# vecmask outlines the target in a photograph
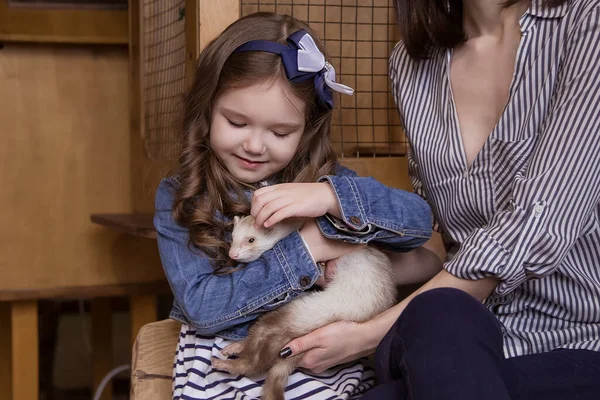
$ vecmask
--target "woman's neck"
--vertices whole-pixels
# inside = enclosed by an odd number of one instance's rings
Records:
[[[491,36],[501,38],[507,30],[512,30],[529,6],[530,1],[522,1],[507,8],[502,6],[502,0],[463,0],[463,26],[466,34],[469,39],[486,36]]]

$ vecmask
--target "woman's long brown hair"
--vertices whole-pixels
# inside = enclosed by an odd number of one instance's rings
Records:
[[[396,10],[400,36],[408,54],[412,58],[418,60],[430,57],[433,50],[437,48],[453,48],[466,40],[466,35],[463,28],[462,14],[463,10],[463,0],[395,0],[394,5]],[[544,0],[543,5],[550,7],[558,7],[569,0]],[[505,8],[525,0],[498,0]]]
[[[294,94],[307,103],[306,127],[295,155],[287,167],[275,176],[276,182],[314,182],[319,176],[333,173],[337,159],[329,140],[329,134],[332,111],[319,107],[316,102],[316,94],[312,80],[297,84],[290,83],[287,78],[279,55],[260,51],[233,53],[241,44],[251,40],[268,40],[285,44],[289,35],[301,29],[307,29],[323,53],[325,48],[308,27],[291,17],[268,13],[255,13],[234,22],[219,36],[206,46],[199,58],[193,82],[184,100],[183,130],[178,173],[181,185],[175,196],[173,211],[175,220],[190,231],[190,247],[196,247],[211,259],[216,273],[229,273],[235,270],[235,264],[227,255],[229,247],[226,237],[232,226],[230,220],[235,215],[249,214],[249,207],[244,190],[253,189],[251,185],[236,180],[218,159],[210,144],[210,126],[213,107],[219,95],[228,89],[245,87],[276,78],[285,81]]]

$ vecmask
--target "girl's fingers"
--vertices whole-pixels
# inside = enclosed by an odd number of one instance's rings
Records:
[[[264,224],[270,218],[276,213],[290,205],[290,201],[285,198],[276,198],[263,206],[260,210],[255,217],[255,227],[271,227]]]
[[[272,226],[285,219],[296,216],[293,210],[293,207],[289,206],[288,206],[281,209],[280,209],[274,213],[265,221],[264,225],[267,229],[268,228]]]

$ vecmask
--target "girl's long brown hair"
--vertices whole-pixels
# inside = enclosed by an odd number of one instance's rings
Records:
[[[249,214],[249,205],[243,191],[254,187],[236,180],[222,164],[211,147],[210,140],[210,126],[213,107],[219,95],[228,89],[245,87],[272,79],[282,79],[297,97],[307,102],[306,127],[295,155],[287,167],[272,178],[279,182],[314,182],[320,175],[333,174],[337,160],[329,140],[329,134],[332,111],[319,107],[316,102],[316,94],[312,79],[295,85],[287,80],[281,59],[277,54],[256,51],[232,53],[241,45],[250,40],[268,40],[285,44],[289,35],[301,29],[308,31],[324,54],[324,47],[308,27],[292,17],[263,12],[249,15],[233,23],[219,36],[206,46],[199,58],[193,82],[184,100],[183,135],[179,159],[179,179],[181,184],[175,196],[173,211],[175,220],[190,230],[190,246],[199,249],[211,259],[216,273],[228,273],[234,271],[235,264],[227,255],[229,247],[226,237],[232,226],[230,220],[235,215]]]
[[[400,36],[409,56],[415,60],[429,58],[433,50],[437,48],[453,48],[466,40],[466,35],[464,31],[462,18],[463,0],[395,0],[394,5],[396,10]],[[550,7],[558,7],[569,0],[544,0],[543,5]],[[498,0],[505,8],[525,0]]]

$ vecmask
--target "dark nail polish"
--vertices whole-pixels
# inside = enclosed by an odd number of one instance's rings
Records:
[[[279,356],[282,358],[287,358],[292,355],[292,351],[291,348],[287,347],[280,351]]]

